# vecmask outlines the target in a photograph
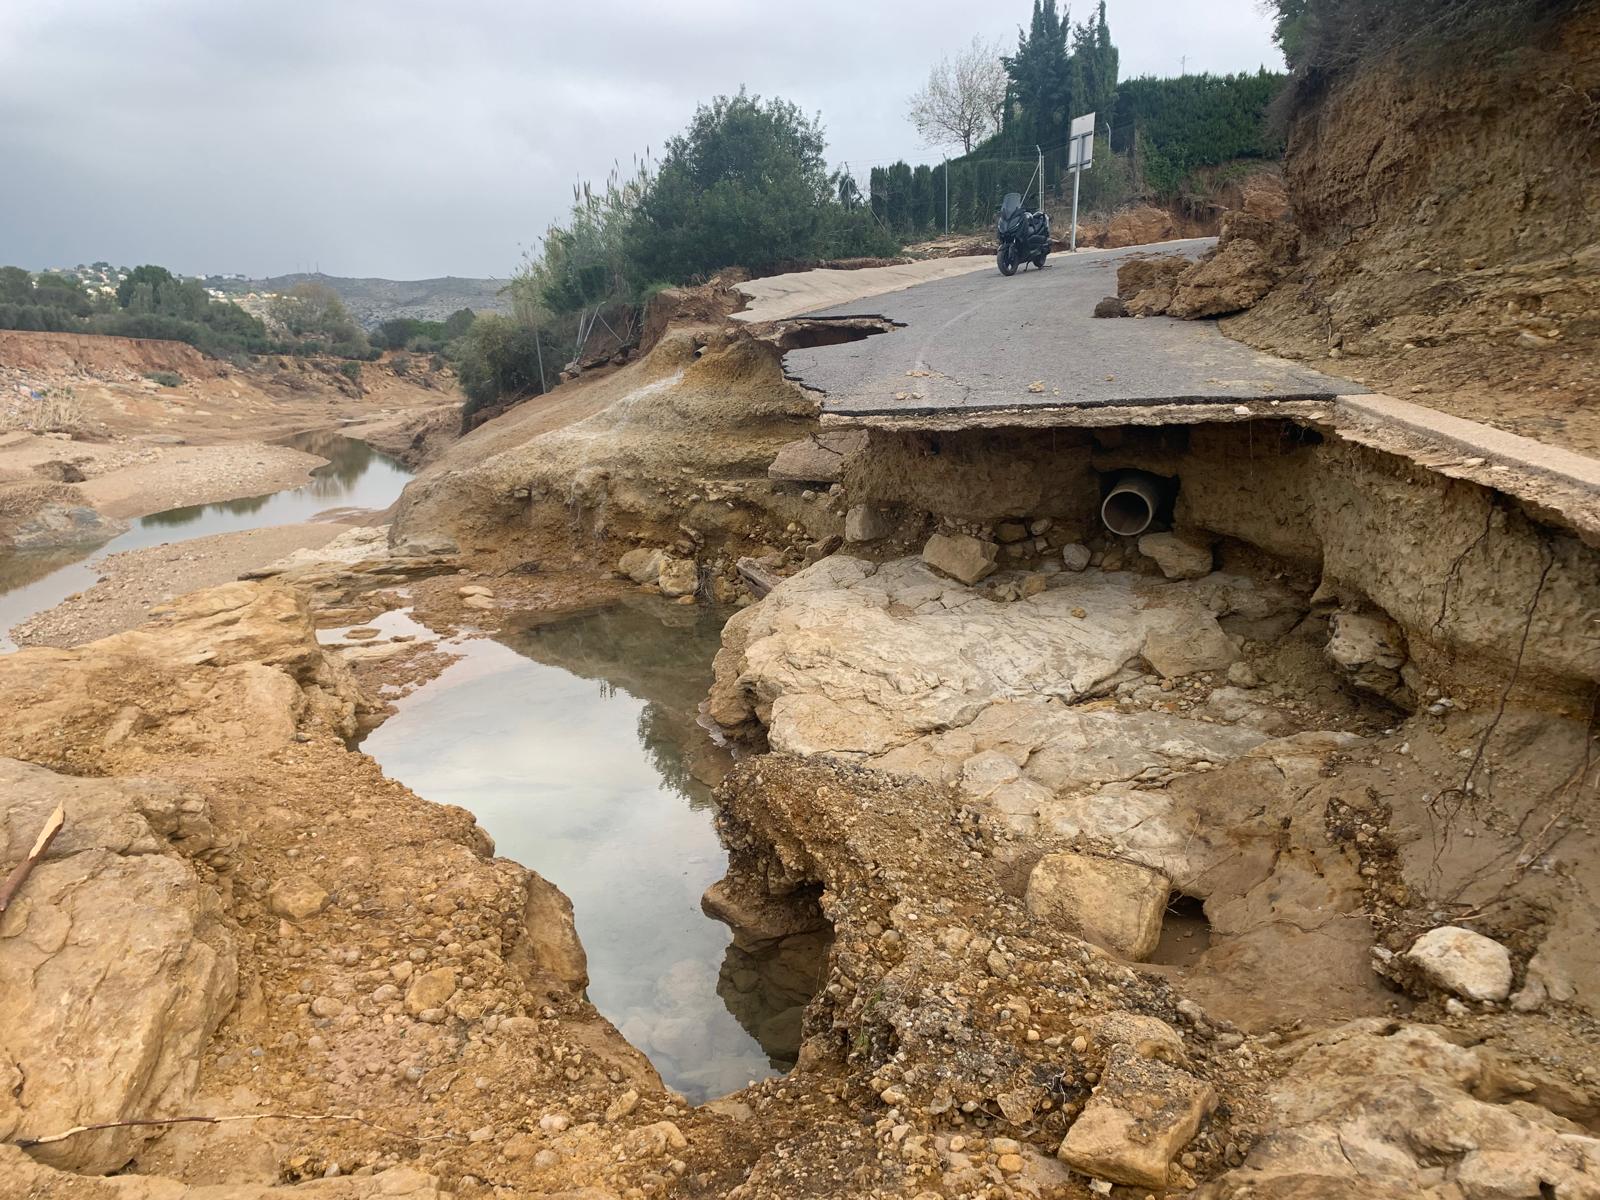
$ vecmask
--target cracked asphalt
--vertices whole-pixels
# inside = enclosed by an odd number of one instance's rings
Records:
[[[823,413],[839,417],[938,415],[947,418],[966,412],[1153,405],[1233,405],[1248,400],[1320,400],[1367,391],[1364,387],[1255,350],[1220,334],[1215,322],[1151,318],[1095,319],[1091,311],[1100,298],[1116,293],[1116,265],[1129,255],[1180,252],[1197,257],[1214,239],[1193,239],[1156,246],[1052,255],[1046,267],[1005,278],[995,269],[961,275],[806,313],[805,318],[882,317],[902,327],[855,342],[793,350],[785,356],[785,370],[802,385],[823,393]]]

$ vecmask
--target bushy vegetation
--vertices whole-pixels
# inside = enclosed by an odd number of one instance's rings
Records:
[[[821,122],[781,99],[765,100],[742,91],[699,107],[685,132],[669,140],[659,163],[637,159],[628,173],[615,168],[601,186],[579,185],[566,220],[552,225],[512,281],[513,318],[478,317],[456,346],[458,374],[469,398],[468,415],[511,394],[543,391],[554,384],[562,367],[600,339],[613,346],[627,344],[636,332],[643,303],[664,286],[699,282],[728,267],[741,267],[757,273],[837,258],[894,254],[899,243],[875,220],[851,177],[827,171]]]
[[[498,402],[503,398],[526,394],[541,394],[553,384],[553,371],[545,366],[547,353],[553,368],[561,352],[549,333],[522,322],[495,314],[484,314],[474,321],[456,348],[456,372],[467,401],[463,408],[463,427],[470,428],[475,413]]]
[[[282,350],[261,321],[232,304],[215,301],[194,280],[181,280],[159,266],[142,266],[131,272],[120,284],[114,297],[86,292],[76,277],[49,273],[35,275],[17,266],[0,267],[0,328],[40,331],[73,332],[184,341],[208,353],[222,355],[240,352],[258,353]]]
[[[1276,13],[1275,37],[1299,83],[1316,86],[1370,59],[1393,53],[1439,65],[1463,66],[1465,56],[1493,56],[1528,44],[1541,28],[1584,10],[1593,0],[1271,0]]]
[[[282,328],[278,332],[234,303],[213,299],[197,280],[179,278],[163,267],[143,264],[129,272],[119,283],[114,295],[87,292],[76,277],[46,272],[36,275],[16,266],[0,267],[0,328],[32,331],[81,333],[181,341],[216,357],[238,354],[329,354],[350,359],[372,359],[378,354],[329,288],[305,284],[275,302],[272,315]]]
[[[953,231],[989,225],[1005,192],[1026,191],[1030,202],[1058,204],[1071,195],[1071,177],[1066,168],[1071,119],[1091,111],[1098,116],[1093,168],[1082,176],[1080,202],[1085,210],[1107,209],[1140,197],[1168,203],[1188,189],[1194,170],[1242,158],[1277,155],[1281,148],[1268,131],[1267,111],[1285,76],[1268,72],[1117,81],[1119,57],[1101,3],[1092,20],[1072,25],[1054,0],[1034,0],[1030,24],[1020,33],[1016,52],[1001,59],[1009,82],[1000,130],[969,153],[945,163],[914,167],[904,162],[872,169],[869,203],[881,223],[905,239],[937,235],[945,229],[948,174],[948,224]]]
[[[381,352],[370,344],[365,334],[350,316],[336,293],[325,285],[307,282],[296,285],[289,293],[274,300],[270,310],[273,318],[293,339],[299,353],[311,354],[324,353],[348,359],[375,359]]]
[[[1197,167],[1212,166],[1238,159],[1279,157],[1283,148],[1281,139],[1269,130],[1267,111],[1284,85],[1285,75],[1264,70],[1228,75],[1197,74],[1171,78],[1140,77],[1118,84],[1113,112],[1111,150],[1129,156],[1145,191],[1167,199],[1179,193],[1187,176]]]
[[[637,216],[627,231],[635,280],[682,282],[737,265],[756,273],[821,259],[892,253],[898,248],[864,210],[838,203],[838,180],[829,174],[824,157],[825,139],[819,117],[807,118],[793,103],[777,98],[765,102],[742,91],[737,96],[722,96],[699,108],[686,131],[670,140],[655,180],[643,188]]]
[[[408,350],[415,353],[433,354],[442,352],[462,338],[475,321],[475,313],[470,308],[461,308],[441,322],[405,317],[393,318],[382,322],[370,336],[372,344],[386,350]]]

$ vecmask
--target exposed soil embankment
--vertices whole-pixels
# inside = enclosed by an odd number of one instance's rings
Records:
[[[398,355],[360,365],[354,379],[336,362],[268,356],[241,364],[209,358],[182,343],[81,335],[0,331],[0,548],[32,549],[98,543],[119,531],[116,521],[170,508],[264,494],[304,482],[316,459],[273,443],[295,433],[346,425],[413,466],[437,454],[460,427],[452,375],[429,370],[425,357]]]
[[[1370,61],[1320,94],[1307,93],[1291,125],[1284,174],[1299,239],[1297,262],[1283,283],[1226,331],[1256,346],[1298,357],[1343,359],[1331,368],[1393,392],[1507,429],[1590,453],[1600,450],[1600,377],[1600,242],[1600,16],[1591,5],[1566,5],[1567,19],[1541,25],[1527,45],[1446,47]]]
[[[734,328],[714,333],[673,332],[640,361],[602,377],[580,380],[472,432],[408,487],[396,514],[395,539],[446,537],[479,563],[500,567],[575,553],[607,566],[632,545],[665,546],[733,587],[735,558],[753,550],[800,559],[800,548],[840,532],[843,512],[828,494],[770,480],[767,470],[780,449],[816,429],[816,404],[784,378],[778,350]]]

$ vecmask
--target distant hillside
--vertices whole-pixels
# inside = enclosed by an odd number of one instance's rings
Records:
[[[403,281],[374,278],[345,278],[316,273],[299,273],[262,279],[247,280],[236,277],[212,276],[203,281],[208,286],[230,294],[287,292],[300,283],[313,282],[330,287],[364,328],[372,329],[385,320],[399,316],[440,321],[463,307],[479,312],[509,313],[509,298],[500,294],[506,281],[458,277]]]

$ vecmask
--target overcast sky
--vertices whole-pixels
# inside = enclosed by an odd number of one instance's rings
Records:
[[[740,88],[787,98],[823,116],[833,163],[847,161],[862,179],[873,161],[931,158],[904,117],[906,97],[922,83],[931,64],[978,34],[1013,43],[1032,0],[818,0],[788,8],[747,0],[611,0],[606,4],[512,0],[77,0],[0,1],[0,262],[38,268],[101,260],[130,265],[151,260],[186,273],[276,274],[299,270],[406,278],[451,274],[503,277],[571,201],[572,184],[660,144],[687,122],[697,101]],[[1109,0],[1108,17],[1124,76],[1283,67],[1259,0]],[[1087,18],[1093,6],[1077,0],[1073,16]]]

